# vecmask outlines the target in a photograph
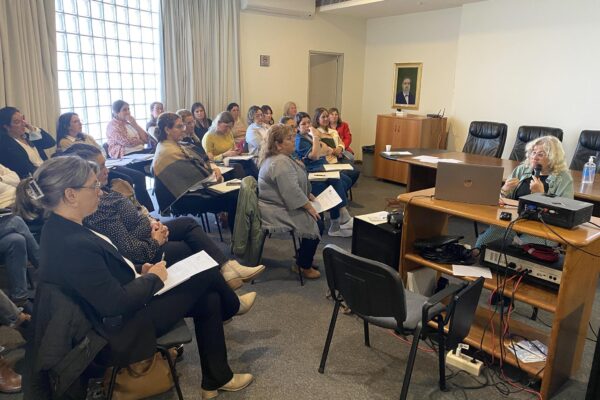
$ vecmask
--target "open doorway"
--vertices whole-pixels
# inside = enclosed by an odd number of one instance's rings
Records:
[[[308,108],[307,112],[312,115],[316,107],[324,107],[326,108],[335,107],[341,110],[342,89],[343,75],[343,54],[313,51],[309,51],[309,56],[310,60],[309,67],[309,81]]]

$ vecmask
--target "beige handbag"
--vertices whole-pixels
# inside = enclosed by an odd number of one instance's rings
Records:
[[[113,399],[118,400],[135,400],[142,399],[166,392],[172,388],[174,384],[167,360],[162,357],[161,353],[157,352],[154,356],[146,360],[131,364],[127,368],[122,368],[117,374],[114,386]],[[105,372],[104,384],[105,390],[108,391],[109,383],[112,372],[112,367]]]

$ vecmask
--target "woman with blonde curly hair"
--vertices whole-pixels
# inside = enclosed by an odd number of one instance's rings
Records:
[[[516,200],[523,196],[534,193],[545,193],[553,196],[574,198],[573,180],[566,164],[564,151],[561,143],[555,136],[544,136],[526,143],[526,159],[514,169],[502,187],[500,193],[502,197]],[[478,237],[476,247],[504,237],[505,229],[498,227],[492,226]],[[533,238],[527,237],[529,241],[537,241]],[[507,235],[512,239],[514,235]],[[537,169],[540,174],[535,174]]]

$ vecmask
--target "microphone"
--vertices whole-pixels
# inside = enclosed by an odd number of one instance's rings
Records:
[[[542,169],[542,165],[537,163],[534,169],[534,176],[539,178],[541,174]]]

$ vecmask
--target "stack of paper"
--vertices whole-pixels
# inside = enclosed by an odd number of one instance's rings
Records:
[[[324,172],[316,172],[310,173],[309,172],[308,177],[310,181],[324,181],[328,179],[340,179],[340,172],[338,171],[326,171]]]
[[[332,186],[328,186],[322,193],[318,195],[314,201],[311,201],[311,203],[317,212],[320,213],[328,210],[338,205],[342,200]]]
[[[438,164],[439,158],[431,156],[421,155],[423,156],[417,156],[412,158],[418,160],[426,163]]]
[[[456,159],[438,159],[438,162],[453,163],[463,163],[463,161]]]
[[[335,164],[326,164],[323,166],[326,172],[327,171],[333,171],[348,170],[352,170],[354,169],[351,164],[339,163]]]
[[[227,193],[238,190],[240,189],[241,181],[240,179],[233,179],[228,181],[213,185],[208,187],[209,189],[218,193]]]
[[[382,153],[388,156],[399,156],[412,155],[412,153],[408,151],[385,151]]]
[[[370,223],[374,225],[378,225],[384,223],[388,222],[387,221],[388,212],[386,211],[381,211],[379,212],[371,213],[358,216],[355,216],[355,218],[360,219],[366,222]]]
[[[250,160],[254,158],[256,156],[254,155],[240,155],[236,156],[233,156],[224,158],[223,162],[227,165],[228,163],[228,161],[235,160]]]
[[[547,348],[544,344],[537,340],[531,341],[527,340],[523,340],[519,342],[506,341],[505,345],[509,351],[516,355],[520,362],[527,363],[545,362],[547,353]]]

